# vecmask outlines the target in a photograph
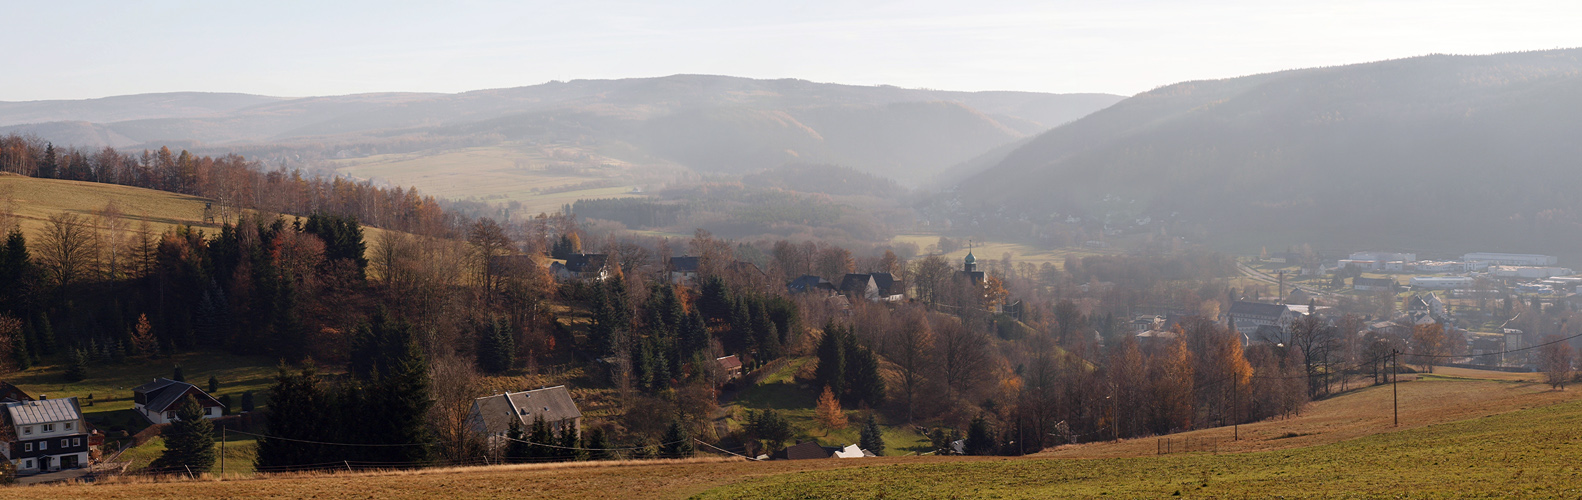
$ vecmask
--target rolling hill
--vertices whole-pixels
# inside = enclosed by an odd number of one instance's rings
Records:
[[[1582,259],[1582,200],[1573,186],[1582,185],[1582,144],[1574,136],[1582,122],[1582,48],[1479,56],[1441,55],[1169,85],[1139,95],[1036,137],[988,168],[957,184],[962,201],[983,210],[1025,214],[1076,213],[1103,220],[1106,206],[1120,200],[1152,218],[1205,228],[1216,246],[1255,252],[1260,245],[1312,244],[1323,249],[1396,248],[1437,255],[1479,250],[1537,252]]]
[[[90,101],[50,101],[0,104],[0,132],[32,133],[49,140],[91,147],[179,144],[204,152],[241,152],[256,156],[293,156],[308,151],[329,159],[378,154],[426,152],[509,143],[516,147],[552,144],[585,152],[615,152],[614,159],[636,165],[677,165],[701,171],[742,173],[794,161],[842,164],[913,183],[996,147],[1086,115],[1122,99],[1101,93],[1061,95],[1023,92],[955,92],[700,75],[612,80],[583,80],[449,94],[387,93],[289,99],[225,94],[206,101],[181,93],[191,103],[157,106],[157,95],[129,96]]]

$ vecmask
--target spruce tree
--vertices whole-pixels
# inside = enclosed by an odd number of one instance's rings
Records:
[[[530,443],[527,450],[526,457],[535,461],[545,461],[554,457],[553,449],[543,445],[553,443],[556,439],[541,415],[536,415],[527,439]]]
[[[997,450],[995,437],[987,421],[980,415],[974,418],[970,423],[964,447],[967,455],[973,455],[977,456],[994,454]]]
[[[241,400],[241,405],[243,413],[255,411],[255,403],[253,394],[250,390],[243,393]]]
[[[508,461],[520,462],[527,458],[531,458],[532,452],[528,443],[524,442],[527,438],[523,431],[520,423],[518,419],[513,419],[506,433],[507,441],[504,453],[505,457]]]
[[[849,401],[855,406],[877,407],[884,402],[886,392],[884,380],[880,371],[878,356],[870,349],[864,346],[855,346],[845,351],[846,357],[846,368],[845,375],[849,381],[848,386]]]
[[[510,370],[515,360],[515,340],[507,320],[500,317],[490,322],[490,326],[479,331],[478,365],[482,371],[495,374],[504,373]]]
[[[815,385],[821,385],[827,387],[838,396],[845,394],[845,385],[847,378],[845,371],[847,366],[844,340],[845,330],[831,322],[824,327],[824,333],[816,350],[818,361],[815,373]]]
[[[562,447],[558,450],[560,455],[563,460],[574,461],[580,461],[589,459],[586,451],[581,449],[581,442],[579,429],[572,425],[564,425],[557,444]]]
[[[885,444],[883,438],[882,429],[879,425],[875,416],[870,412],[860,433],[859,440],[859,446],[863,449],[867,450],[877,456],[884,456]]]
[[[87,377],[88,356],[84,351],[75,349],[71,352],[69,363],[64,374],[67,382],[77,382],[83,380]]]
[[[26,370],[32,366],[32,356],[28,336],[27,329],[23,328],[22,330],[16,331],[13,337],[12,353],[14,363],[19,371]]]
[[[188,471],[192,474],[200,474],[208,471],[214,465],[217,456],[214,447],[213,424],[203,416],[202,407],[189,395],[178,404],[176,412],[177,419],[163,433],[166,449],[153,463],[151,467],[173,471]]]
[[[54,355],[57,346],[54,332],[48,316],[45,313],[39,312],[35,323],[35,327],[38,338],[40,351],[45,355]]]
[[[680,420],[673,420],[662,438],[663,443],[660,449],[661,456],[665,458],[687,458],[693,455],[694,449],[691,437]]]
[[[289,373],[283,364],[279,367],[275,384],[270,388],[268,412],[268,434],[282,439],[261,438],[258,443],[255,463],[261,467],[298,466],[324,462],[320,445],[297,441],[326,441],[339,438],[330,435],[338,425],[326,425],[329,402],[325,392],[320,388],[315,367],[310,364],[296,374]],[[245,410],[251,410],[253,399],[250,392],[244,394],[243,405]]]
[[[374,425],[366,428],[381,440],[390,444],[412,444],[413,446],[390,447],[384,456],[393,462],[414,463],[427,462],[431,457],[429,446],[416,444],[431,442],[427,418],[432,402],[431,388],[427,362],[420,348],[404,323],[398,323],[391,335],[405,338],[403,351],[390,361],[390,371],[376,382],[375,395],[371,398],[374,405],[361,409],[370,412]]]
[[[183,367],[178,364],[174,366],[172,380],[179,382],[185,382]]]
[[[218,392],[220,387],[217,378],[212,374],[208,379],[207,384],[207,391],[212,395]]]
[[[585,434],[585,443],[583,447],[588,449],[588,459],[593,460],[607,460],[613,458],[613,453],[609,451],[610,445],[602,428],[594,427]]]

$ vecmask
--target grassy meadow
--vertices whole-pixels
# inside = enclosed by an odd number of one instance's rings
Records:
[[[1581,472],[1582,392],[1547,390],[1520,375],[1461,370],[1401,382],[1402,427],[1390,426],[1389,386],[1370,387],[1314,403],[1300,415],[1241,426],[1243,447],[1223,446],[1220,453],[1200,452],[1157,455],[1153,438],[1063,447],[1030,457],[891,457],[874,459],[749,462],[738,459],[554,464],[333,474],[306,474],[247,478],[235,475],[169,483],[135,479],[98,484],[56,485],[0,490],[6,498],[431,498],[438,495],[453,499],[517,497],[582,498],[1067,498],[1192,496],[1205,497],[1575,497]],[[1229,434],[1228,428],[1193,431]]]
[[[363,179],[377,179],[396,185],[418,187],[422,193],[449,199],[479,199],[491,202],[520,202],[522,213],[532,214],[555,211],[563,205],[585,198],[614,198],[631,196],[632,185],[567,190],[588,182],[614,182],[623,174],[627,163],[572,147],[505,144],[442,151],[376,155],[335,161],[337,172]]]
[[[1058,268],[1063,266],[1066,256],[1080,257],[1105,254],[1104,250],[1084,248],[1064,248],[1052,250],[1041,249],[1025,244],[988,241],[974,241],[970,250],[980,261],[992,260],[998,261],[1007,253],[1011,254],[1015,263],[1029,263],[1040,266],[1046,262]],[[913,233],[897,235],[891,239],[890,244],[912,243],[916,245],[920,254],[927,254],[930,246],[938,243],[940,235],[935,234]],[[966,245],[966,240],[962,240],[962,249],[940,255],[954,265],[959,265],[969,251]]]
[[[148,223],[153,233],[159,234],[176,225],[186,225],[203,228],[209,233],[218,229],[219,225],[202,223],[206,199],[199,197],[135,187],[65,180],[33,178],[16,175],[0,175],[0,212],[9,212],[18,217],[24,232],[31,240],[41,233],[49,217],[62,212],[73,213],[93,219],[113,200],[130,224],[130,229],[137,230],[142,223]]]

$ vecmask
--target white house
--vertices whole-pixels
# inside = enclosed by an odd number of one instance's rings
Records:
[[[7,402],[3,404],[8,439],[0,439],[0,453],[15,465],[19,474],[31,474],[83,467],[89,464],[90,435],[75,397],[63,399]]]
[[[176,407],[183,397],[190,395],[203,407],[204,419],[216,419],[223,415],[223,404],[193,384],[162,378],[158,378],[151,382],[134,388],[134,399],[133,410],[143,416],[154,424],[165,424],[176,420]]]

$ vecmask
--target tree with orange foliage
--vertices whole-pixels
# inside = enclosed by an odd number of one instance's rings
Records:
[[[816,420],[825,428],[829,430],[836,430],[845,428],[848,424],[848,420],[831,388],[826,385],[817,403]]]
[[[1419,325],[1414,326],[1411,341],[1413,353],[1422,368],[1432,374],[1433,372],[1435,358],[1445,355],[1448,350],[1447,338],[1442,325],[1435,323],[1431,324]]]
[[[1149,379],[1153,410],[1149,416],[1149,428],[1157,434],[1164,434],[1178,430],[1191,429],[1193,418],[1193,363],[1192,354],[1180,339],[1168,343],[1161,352],[1149,358]],[[1178,339],[1182,335],[1178,327]]]

